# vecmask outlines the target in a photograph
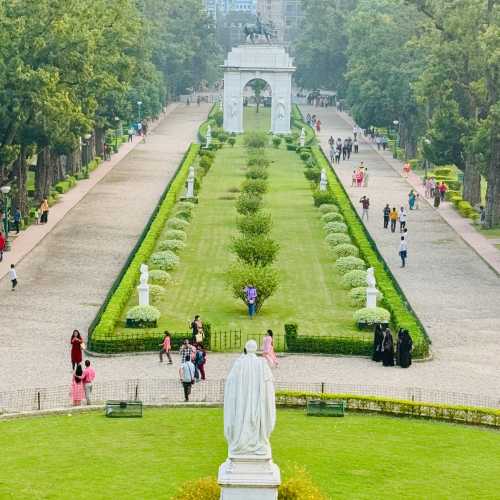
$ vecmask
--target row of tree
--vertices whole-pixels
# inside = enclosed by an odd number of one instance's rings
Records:
[[[138,121],[140,112],[142,118],[157,117],[170,98],[196,86],[208,76],[218,55],[213,25],[198,0],[0,0],[0,185],[11,184],[14,201],[24,215],[29,206],[27,186],[28,164],[36,161],[34,202],[48,196],[51,187],[68,175],[76,175],[95,154],[102,156],[106,130]]]
[[[347,99],[355,119],[362,126],[394,127],[393,123],[397,121],[402,145],[411,159],[418,153],[436,165],[454,164],[464,172],[464,199],[476,205],[480,200],[480,185],[481,175],[487,179],[486,223],[489,227],[500,223],[500,14],[498,0],[335,0],[318,0],[303,3],[305,14],[303,30],[294,48],[297,66],[297,78],[302,87],[335,89],[340,97]]]

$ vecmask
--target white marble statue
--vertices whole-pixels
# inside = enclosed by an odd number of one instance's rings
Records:
[[[228,459],[220,466],[218,481],[222,488],[221,500],[277,500],[277,488],[281,481],[279,468],[272,462],[269,438],[275,426],[276,414],[273,376],[269,367],[265,360],[256,356],[257,344],[253,339],[245,344],[246,353],[239,357],[234,364],[225,383],[224,404],[224,432],[228,445]]]
[[[187,181],[187,189],[185,197],[186,199],[194,198],[194,189],[195,175],[195,171],[193,166],[190,166]]]
[[[237,115],[238,109],[238,102],[236,98],[233,98],[231,102],[231,115],[233,118]]]
[[[211,126],[209,124],[207,128],[206,139],[206,143],[205,147],[207,148],[210,146],[212,138],[211,130]]]
[[[374,274],[374,269],[370,267],[367,271],[367,284],[368,286],[366,290],[366,308],[377,308],[377,297],[379,292],[376,287],[376,280]]]
[[[301,130],[300,137],[299,141],[300,147],[304,147],[305,145],[305,136],[306,138],[305,130],[303,127]]]
[[[326,191],[327,189],[328,182],[326,173],[324,169],[323,170],[322,168],[321,173],[319,188],[320,191]]]
[[[286,107],[284,99],[280,99],[278,103],[277,109],[278,113],[278,118],[281,120],[285,118],[286,111]]]
[[[140,283],[138,287],[137,286],[139,298],[139,305],[149,305],[149,286],[148,282],[149,278],[149,274],[148,265],[144,264],[141,264],[140,269]]]

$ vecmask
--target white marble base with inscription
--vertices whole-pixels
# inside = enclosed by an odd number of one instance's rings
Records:
[[[219,468],[218,482],[222,489],[221,494],[221,500],[277,500],[278,496],[278,487],[281,483],[281,479],[279,467],[274,463],[270,457],[261,457],[254,455],[243,455],[241,456],[229,457]]]

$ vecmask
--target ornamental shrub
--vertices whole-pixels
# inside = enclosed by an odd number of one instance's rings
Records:
[[[192,213],[190,210],[182,209],[180,210],[178,210],[174,215],[175,218],[181,219],[185,220],[189,222],[190,221],[192,217]]]
[[[262,203],[262,197],[258,196],[252,194],[242,193],[239,197],[236,203],[236,211],[242,215],[247,215],[256,213],[261,207]]]
[[[179,491],[174,497],[173,500],[220,500],[221,490],[215,477],[206,477],[208,478],[203,478],[193,481],[185,482]]]
[[[302,151],[300,154],[300,156],[301,160],[305,162],[310,159],[311,156],[310,153],[306,152],[307,151]]]
[[[237,223],[238,228],[241,233],[247,236],[263,236],[267,235],[271,231],[272,223],[271,214],[260,211],[257,213],[238,218]]]
[[[202,156],[199,162],[199,165],[203,170],[206,174],[208,172],[213,164],[213,159],[205,155],[206,156]]]
[[[232,291],[234,297],[240,299],[246,303],[244,289],[248,284],[252,284],[256,287],[258,295],[256,303],[256,311],[259,312],[264,303],[277,289],[279,285],[279,277],[277,271],[270,266],[263,267],[250,265],[240,262],[232,265],[225,275],[225,279],[228,286]]]
[[[171,219],[167,221],[167,228],[172,229],[177,229],[182,230],[186,228],[189,224],[189,222],[184,219],[174,217],[174,218]]]
[[[351,256],[346,257],[342,257],[338,258],[335,264],[335,268],[340,274],[344,275],[350,271],[357,270],[364,270],[366,266],[365,261],[357,257]]]
[[[232,146],[230,147],[234,147],[234,146],[236,142],[236,138],[234,137],[229,137],[227,142]]]
[[[289,135],[286,135],[285,137],[285,141],[287,144],[291,144],[293,142],[293,138]]]
[[[149,323],[156,322],[160,317],[160,311],[155,307],[150,305],[146,306],[138,305],[128,310],[125,319],[140,323]]]
[[[441,168],[436,168],[432,171],[432,175],[439,177],[449,177],[453,175],[453,169],[450,167],[439,167]]]
[[[334,204],[335,200],[334,196],[333,195],[330,191],[321,191],[318,189],[313,192],[314,205],[318,207],[324,204]]]
[[[165,294],[165,289],[163,286],[154,284],[150,284],[149,287],[149,294],[151,302],[151,303],[155,304],[158,303]]]
[[[248,179],[243,182],[242,187],[242,191],[250,194],[261,195],[265,194],[267,190],[267,182],[262,179]]]
[[[249,155],[247,162],[247,166],[250,167],[254,166],[263,167],[267,167],[271,164],[269,159],[265,157],[263,152],[259,151],[258,153],[253,153]]]
[[[179,257],[169,250],[162,251],[156,252],[151,255],[150,262],[152,268],[157,269],[161,269],[167,271],[175,269],[178,266],[180,261]]]
[[[320,181],[321,175],[321,171],[318,167],[315,167],[311,168],[307,168],[304,170],[304,174],[307,180],[312,181],[310,182],[319,183]]]
[[[327,498],[317,487],[306,472],[302,469],[297,469],[292,476],[281,484],[278,490],[278,500],[327,500]]]
[[[347,244],[351,243],[351,239],[348,234],[342,233],[330,233],[325,237],[325,241],[332,247],[334,247],[341,244]]]
[[[181,201],[176,204],[176,208],[181,211],[187,211],[191,212],[195,207],[195,205],[193,202],[189,201],[185,200],[187,201]]]
[[[149,273],[149,280],[150,284],[166,285],[167,284],[172,281],[171,280],[171,276],[166,271],[160,270],[150,270]]]
[[[172,229],[170,229],[165,232],[165,239],[175,239],[183,241],[185,241],[187,237],[186,233],[182,230]]]
[[[267,266],[273,263],[279,250],[279,244],[273,240],[265,236],[256,236],[250,237],[246,236],[242,236],[237,238],[233,238],[231,245],[231,249],[238,257],[243,262],[256,266]]]
[[[365,286],[362,286],[354,288],[349,292],[349,296],[350,302],[353,307],[362,307],[366,305],[366,283]],[[376,297],[378,301],[382,300],[383,296],[379,290]]]
[[[355,270],[347,272],[342,278],[341,283],[342,287],[347,289],[352,288],[367,286],[367,275],[366,271],[362,270]]]
[[[457,205],[458,210],[460,214],[464,217],[469,217],[470,214],[474,212],[474,208],[471,206],[469,202],[465,201],[459,201]]]
[[[222,127],[223,125],[223,111],[219,108],[220,109],[216,109],[211,113],[210,114],[210,118],[214,120],[217,127]]]
[[[268,178],[268,174],[266,168],[262,166],[252,166],[247,170],[246,175],[245,173],[247,179],[262,179],[264,180]]]
[[[329,213],[332,212],[339,212],[339,208],[337,205],[329,203],[326,203],[319,206],[319,211],[323,214]]]
[[[321,219],[324,223],[335,222],[344,222],[344,217],[338,212],[328,212],[330,213],[325,213],[321,218]]]
[[[219,138],[218,136],[219,141],[223,144],[228,140],[229,136],[230,135],[226,132],[223,131],[219,133]]]
[[[177,253],[181,250],[184,249],[186,245],[183,241],[173,239],[175,240],[164,240],[159,243],[158,248],[161,251],[169,250],[175,252],[173,253]]]
[[[390,320],[390,315],[389,311],[383,308],[378,307],[374,308],[366,308],[366,307],[356,311],[353,315],[354,320],[358,323],[373,325],[377,323],[388,323]]]
[[[272,140],[273,144],[273,145],[275,148],[279,148],[282,141],[281,137],[279,136],[274,136]]]
[[[336,246],[334,246],[333,251],[332,249],[335,258],[338,259],[342,257],[350,257],[348,256],[358,257],[359,255],[359,249],[355,246],[351,244],[345,243],[344,244],[340,244]]]
[[[244,133],[243,138],[244,145],[248,148],[252,148],[259,149],[265,148],[268,143],[268,137],[266,133],[262,131],[249,131]]]
[[[347,233],[348,229],[346,224],[342,222],[330,222],[326,224],[325,223],[324,228],[327,233]]]

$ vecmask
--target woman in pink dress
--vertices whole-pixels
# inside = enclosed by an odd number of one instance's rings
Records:
[[[263,339],[263,357],[270,363],[272,367],[277,367],[279,364],[274,350],[273,339],[273,334],[272,330],[267,330],[267,332]]]
[[[356,175],[357,187],[362,187],[364,175],[364,173],[362,169],[359,169]]]
[[[71,390],[71,395],[73,406],[80,406],[82,400],[85,398],[84,385],[82,381],[83,377],[83,370],[80,364],[78,364],[74,372],[72,377]]]

